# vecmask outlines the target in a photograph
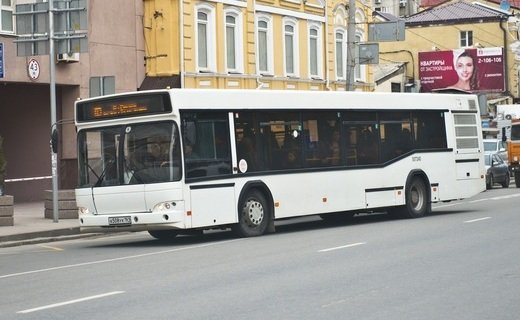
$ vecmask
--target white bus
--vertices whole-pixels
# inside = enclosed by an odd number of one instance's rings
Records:
[[[154,238],[167,239],[187,231],[231,227],[239,236],[255,236],[274,231],[274,219],[320,214],[324,218],[380,210],[412,218],[421,217],[430,212],[432,203],[467,198],[485,190],[485,172],[478,101],[474,95],[242,90],[169,89],[120,94],[77,101],[75,105],[75,121],[77,126],[79,183],[76,193],[81,231],[148,231]]]

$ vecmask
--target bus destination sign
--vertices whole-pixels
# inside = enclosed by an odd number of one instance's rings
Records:
[[[88,101],[79,101],[76,105],[76,117],[78,122],[87,121],[94,121],[108,119],[114,119],[171,112],[172,108],[167,93],[141,95],[120,96],[100,101],[96,100]]]
[[[144,105],[139,105],[135,103],[117,103],[110,105],[94,105],[91,110],[92,114],[91,113],[91,118],[95,119],[104,118],[109,118],[122,116],[126,115],[143,113],[147,113],[149,110],[148,106]]]

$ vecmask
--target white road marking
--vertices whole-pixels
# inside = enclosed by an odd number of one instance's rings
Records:
[[[48,309],[54,308],[67,305],[86,301],[90,300],[97,299],[113,295],[124,293],[124,291],[115,291],[113,292],[112,292],[96,295],[68,301],[52,304],[35,308],[18,311],[17,313],[25,314],[43,310]]]
[[[464,221],[464,223],[470,223],[486,220],[491,219],[491,217],[482,217],[484,218],[480,218],[471,220]]]
[[[36,245],[43,248],[50,249],[56,251],[64,251],[64,249],[52,246],[39,244],[40,245]]]
[[[3,275],[0,276],[0,279],[32,274],[45,272],[72,268],[105,263],[128,260],[150,256],[163,254],[170,253],[192,249],[202,248],[212,246],[218,245],[226,243],[238,241],[243,239],[234,239],[230,240],[216,242],[212,243],[193,246],[179,248],[168,250],[147,253],[116,258],[101,260],[61,266],[35,270]]]
[[[327,252],[335,250],[343,249],[366,244],[366,242],[358,242],[360,243],[355,243],[342,246],[330,248],[320,250],[317,252]]]

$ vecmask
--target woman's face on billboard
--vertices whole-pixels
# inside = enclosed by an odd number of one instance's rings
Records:
[[[462,56],[457,59],[457,62],[455,68],[458,75],[460,79],[465,81],[469,81],[473,73],[474,69],[473,59],[470,57],[466,56]]]

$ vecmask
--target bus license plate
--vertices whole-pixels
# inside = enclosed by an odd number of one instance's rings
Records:
[[[123,216],[119,217],[109,217],[108,220],[109,225],[130,225],[131,223],[131,217],[129,216]]]

